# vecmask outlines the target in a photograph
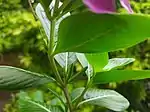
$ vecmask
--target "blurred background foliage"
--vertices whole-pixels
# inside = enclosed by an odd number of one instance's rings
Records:
[[[49,64],[47,60],[46,51],[46,46],[45,39],[47,39],[39,21],[36,21],[32,13],[27,0],[0,0],[0,65],[9,65],[19,67],[26,69],[44,74],[50,74],[50,68]],[[99,85],[96,87],[103,88],[109,88],[114,89],[125,96],[131,103],[130,108],[125,112],[150,112],[150,79],[138,81],[131,81],[116,83],[112,83],[104,85]],[[119,57],[131,57],[137,59],[134,63],[119,69],[132,69],[137,70],[142,69],[147,70],[145,69],[150,69],[150,40],[147,40],[131,48],[114,52],[109,53],[110,58]],[[53,104],[60,103],[51,93],[50,91],[44,88],[39,88],[37,89],[32,89],[24,91],[12,93],[12,97],[9,102],[5,106],[3,110],[5,112],[18,112],[18,98],[21,97],[27,96],[36,101],[43,102],[49,104]],[[150,0],[130,0],[132,7],[136,13],[141,13],[150,14]],[[113,112],[103,108],[95,107],[87,105],[83,105],[79,111],[82,112]],[[74,88],[80,87],[84,85],[84,81],[80,81],[75,84],[69,85],[70,91]],[[47,85],[58,92],[57,93],[61,94],[61,90],[53,84]],[[125,9],[119,8],[118,12],[125,12]],[[49,100],[52,99],[52,101]],[[141,26],[136,26],[139,27]]]

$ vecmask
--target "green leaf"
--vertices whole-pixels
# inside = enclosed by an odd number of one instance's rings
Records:
[[[84,69],[85,68],[88,67],[86,71],[84,72],[86,73],[88,77],[88,81],[90,81],[90,79],[93,74],[93,70],[86,57],[84,53],[76,53],[77,58],[80,63]]]
[[[84,103],[89,103],[95,105],[101,106],[115,111],[122,111],[128,108],[129,104],[128,100],[125,98],[120,94],[112,90],[104,90],[94,89],[90,89],[85,93],[84,97],[85,101],[81,102],[79,105],[83,104]]]
[[[48,18],[47,17],[46,12],[41,4],[40,3],[38,4],[37,5],[35,9],[35,11],[44,29],[45,33],[48,38],[49,40],[50,38],[50,31],[49,33],[50,29],[50,22]]]
[[[68,53],[62,53],[55,55],[55,58],[57,62],[58,62],[60,66],[64,68],[66,66],[68,66],[74,63],[77,59],[76,54],[71,52],[66,52]]]
[[[130,47],[150,37],[150,30],[149,32],[150,26],[150,19],[147,15],[131,14],[133,15],[125,14],[96,14],[89,12],[85,12],[87,13],[82,13],[71,16],[68,17],[61,22],[59,29],[58,39],[58,43],[56,49],[55,54],[62,52],[75,52],[90,53],[94,53],[98,52],[100,53],[118,50],[124,48]],[[140,28],[138,27],[136,26],[140,26]],[[66,43],[67,40],[67,45]]]
[[[42,91],[38,90],[35,91],[31,93],[31,97],[34,101],[38,102],[42,102],[43,104],[44,100],[44,96]]]
[[[27,98],[22,98],[20,99],[19,100],[19,108],[20,112],[51,112],[48,108],[41,104],[31,100]]]
[[[26,98],[24,97],[28,98],[29,98],[29,97],[28,93],[24,91],[20,91],[20,92],[16,94],[18,98]]]
[[[113,59],[109,59],[108,64],[102,69],[108,71],[112,69],[126,65],[136,60],[133,58],[111,58]]]
[[[109,71],[96,73],[95,77],[94,78],[93,83],[97,84],[106,83],[113,82],[117,82],[131,80],[138,80],[148,78],[150,78],[150,70],[113,70]]]
[[[64,12],[69,12],[77,9],[84,5],[82,0],[72,0],[69,4],[64,10]]]
[[[51,106],[51,110],[50,108],[51,112],[63,112],[63,110],[58,106]]]
[[[46,11],[47,10],[49,9],[49,6],[52,1],[53,0],[40,0],[40,2]]]
[[[57,105],[61,105],[62,103],[59,98],[55,97],[57,98],[52,99],[51,101],[51,105],[56,106]]]
[[[21,69],[19,68],[7,66],[0,66],[0,89],[3,90],[16,90],[28,88],[35,87],[39,87],[41,85],[46,84],[52,82],[54,82],[54,79],[50,77],[44,76],[37,73],[35,73]]]
[[[60,101],[61,100],[57,97],[55,97],[55,98],[51,100],[51,105],[55,107],[56,106],[60,107],[62,111],[63,109],[65,112],[65,109],[64,104]],[[62,98],[63,102],[66,102],[64,97],[62,96],[59,97]],[[52,110],[52,112],[53,112],[53,111]]]
[[[95,72],[99,72],[103,70],[104,66],[107,65],[108,61],[108,53],[92,53],[90,54],[86,54],[87,59],[94,69]]]
[[[72,91],[71,96],[72,102],[73,102],[78,98],[79,98],[82,93],[83,92],[85,88],[83,87],[79,88],[77,88]]]

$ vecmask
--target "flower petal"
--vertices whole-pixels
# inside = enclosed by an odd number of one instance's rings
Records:
[[[84,4],[88,6],[91,11],[97,13],[112,13],[116,11],[116,9],[115,0],[83,0]]]
[[[130,5],[129,0],[120,0],[121,5],[130,13],[133,13],[133,11]]]

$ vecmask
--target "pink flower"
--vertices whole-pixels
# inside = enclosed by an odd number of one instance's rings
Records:
[[[88,6],[91,11],[97,13],[111,13],[116,12],[116,0],[83,0],[84,4]],[[132,9],[128,0],[120,0],[121,5],[130,13],[133,13]]]

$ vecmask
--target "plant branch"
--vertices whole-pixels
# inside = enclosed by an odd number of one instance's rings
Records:
[[[54,14],[56,12],[59,7],[59,0],[55,0],[54,9]]]
[[[80,75],[82,75],[87,69],[87,67],[83,68],[82,70],[71,77],[68,82],[70,82],[74,80],[74,79]]]
[[[49,88],[47,89],[56,96],[64,105],[65,106],[66,105],[62,99],[56,92]]]
[[[89,86],[87,85],[80,96],[77,100],[75,104],[75,107],[77,110],[79,102],[81,101]]]
[[[63,89],[64,93],[64,94],[66,98],[67,102],[70,112],[73,112],[73,108],[70,96],[69,95],[68,89],[67,86]]]
[[[57,69],[57,66],[56,66],[54,58],[52,54],[53,54],[55,42],[54,43],[55,33],[55,20],[52,20],[50,26],[51,24],[50,31],[50,39],[49,43],[48,47],[49,45],[48,53],[48,57],[53,71],[55,75],[57,80],[60,84],[60,85],[64,85],[59,73]]]
[[[54,13],[53,18],[51,21],[50,32],[50,38],[48,46],[49,47],[48,52],[48,57],[53,71],[55,75],[56,79],[59,83],[61,85],[61,89],[62,89],[66,98],[67,104],[68,104],[68,108],[66,108],[70,110],[70,112],[73,112],[73,108],[70,96],[69,95],[68,89],[66,81],[64,83],[63,81],[58,70],[55,62],[54,56],[53,52],[54,54],[55,42],[55,24],[56,22],[55,15]],[[58,6],[59,4],[59,0],[57,0],[55,1],[54,12],[57,11]],[[53,92],[54,93],[59,99],[58,95]]]
[[[54,44],[55,32],[55,20],[52,20],[50,24],[50,39],[48,47],[49,45],[49,49],[48,54],[51,56],[53,52],[54,48]]]
[[[75,109],[79,108],[78,107],[78,103],[79,105],[80,101],[82,101],[84,95],[88,89],[91,85],[93,81],[94,76],[95,78],[95,73],[93,71],[93,75],[91,79],[90,80],[89,82],[88,80],[85,88],[80,96],[77,100],[75,105]]]
[[[36,21],[37,19],[37,17],[32,5],[31,0],[28,0],[29,5],[31,9],[33,15],[35,19]]]
[[[65,0],[63,4],[62,4],[58,10],[58,14],[62,13],[60,12],[62,11],[66,8],[71,1],[72,0]]]
[[[78,107],[78,103],[79,104],[81,100],[82,102],[83,97],[87,90],[88,90],[89,86],[91,86],[93,78],[92,77],[89,83],[88,80],[85,88],[80,96],[77,100],[75,105],[75,109],[79,108]]]

